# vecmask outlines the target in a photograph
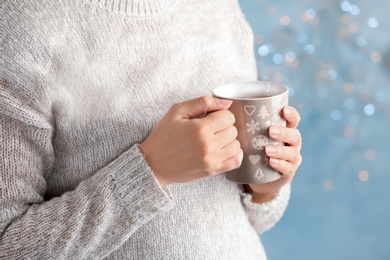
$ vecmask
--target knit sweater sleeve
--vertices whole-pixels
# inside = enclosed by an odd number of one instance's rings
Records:
[[[258,233],[262,233],[272,228],[281,218],[283,214],[286,209],[290,196],[291,185],[289,184],[281,189],[276,197],[272,200],[265,203],[258,204],[251,201],[252,199],[251,195],[242,191],[241,196],[242,202],[248,216],[250,222],[254,228]]]
[[[160,187],[138,148],[135,144],[101,169],[97,170],[91,177],[81,182],[76,189],[45,202],[46,178],[50,172],[55,156],[51,142],[54,132],[49,123],[34,106],[33,100],[25,99],[23,103],[19,98],[23,91],[12,92],[13,87],[2,79],[0,86],[0,138],[1,142],[0,161],[0,259],[81,259],[101,259],[116,249],[140,227],[160,213],[169,209],[173,205],[170,192]]]

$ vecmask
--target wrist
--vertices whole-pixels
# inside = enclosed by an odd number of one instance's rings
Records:
[[[146,149],[144,143],[142,143],[138,146],[140,151],[143,156],[144,159],[150,168],[153,174],[157,180],[161,188],[164,188],[170,184],[169,182],[164,179],[162,175],[158,174],[159,173],[155,171],[155,168],[150,161],[150,158],[148,158]]]
[[[245,192],[246,192],[252,195],[252,202],[257,203],[264,203],[273,200],[277,196],[279,192],[261,192],[263,193],[256,192],[249,186],[251,185],[244,185]]]

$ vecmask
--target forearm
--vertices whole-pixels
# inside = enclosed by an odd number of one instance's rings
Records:
[[[172,206],[168,193],[161,189],[139,151],[136,144],[109,164],[96,172],[93,176],[81,182],[76,189],[65,193],[48,201],[43,201],[43,188],[35,185],[42,176],[41,167],[34,163],[28,167],[29,171],[17,172],[20,168],[5,163],[4,171],[0,172],[7,180],[1,183],[3,190],[8,192],[0,205],[0,258],[5,257],[15,259],[30,257],[43,259],[62,258],[82,259],[87,258],[102,258],[114,250],[141,226],[154,217]],[[36,153],[25,153],[22,158],[28,158],[27,162],[38,162],[43,158]],[[11,146],[4,150],[10,156],[16,157]],[[19,188],[24,188],[22,192],[18,192]],[[12,134],[7,137],[11,140]],[[18,184],[15,188],[12,183]],[[25,142],[23,147],[28,147]],[[18,149],[24,151],[29,149]]]

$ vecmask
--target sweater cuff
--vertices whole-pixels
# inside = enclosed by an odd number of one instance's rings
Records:
[[[273,199],[267,202],[263,203],[256,203],[252,202],[252,195],[243,191],[241,193],[242,202],[248,216],[250,222],[257,232],[261,233],[266,231],[273,227],[281,218],[287,206],[290,197],[291,185],[287,184],[280,190],[277,196]]]
[[[159,212],[165,211],[173,207],[172,195],[168,188],[161,188],[157,179],[148,165],[136,144],[134,145],[117,159],[110,172],[113,172],[113,181],[117,195],[120,199],[122,204],[126,209],[131,217],[136,216],[134,220],[144,220],[141,222],[145,222],[149,220]]]

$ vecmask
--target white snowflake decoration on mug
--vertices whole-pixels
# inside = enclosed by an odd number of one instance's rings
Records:
[[[252,138],[252,142],[253,148],[257,150],[261,150],[264,149],[265,146],[268,145],[268,138],[266,136],[262,135],[258,135]]]

